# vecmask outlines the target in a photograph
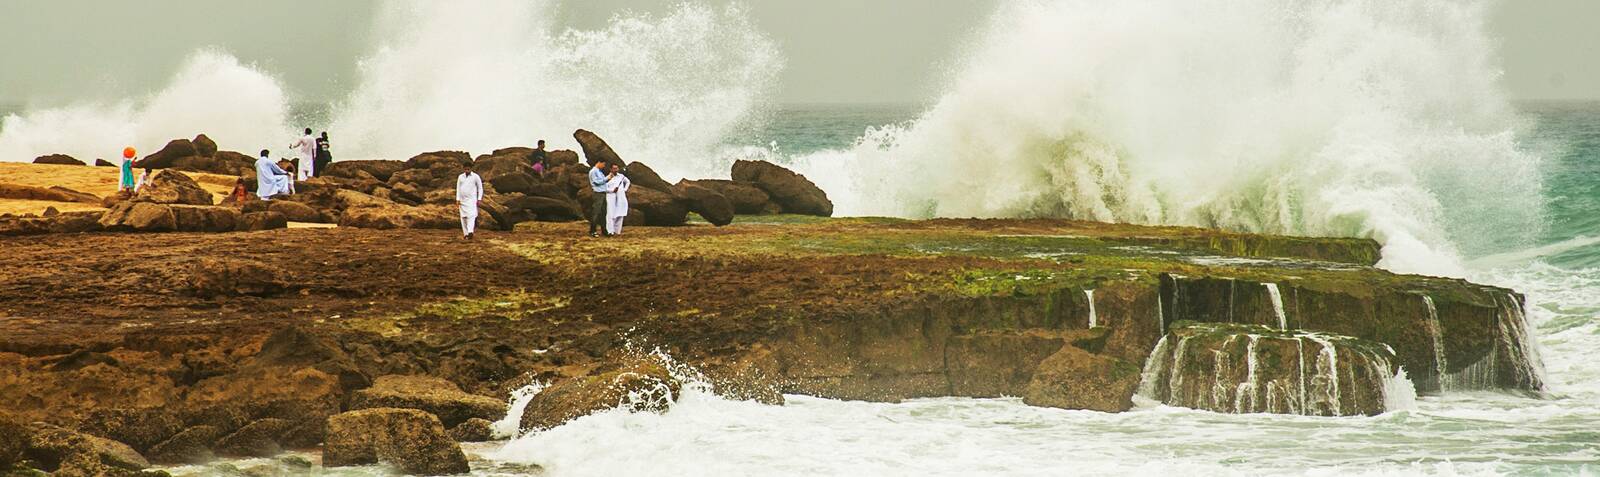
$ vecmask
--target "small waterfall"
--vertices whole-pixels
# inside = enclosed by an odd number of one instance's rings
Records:
[[[1088,302],[1088,327],[1091,328],[1098,326],[1097,317],[1094,299],[1094,289],[1085,289],[1084,292]]]
[[[1524,310],[1524,305],[1514,294],[1506,293],[1503,305],[1505,313],[1499,323],[1501,345],[1507,349],[1507,357],[1514,373],[1509,384],[1519,389],[1538,391],[1543,390],[1544,377],[1542,360],[1528,330],[1529,325]]]
[[[1177,324],[1172,332],[1163,337],[1145,363],[1138,392],[1140,397],[1172,405],[1228,413],[1272,413],[1335,416],[1382,413],[1389,402],[1408,402],[1397,394],[1402,380],[1393,365],[1393,350],[1380,344],[1349,337],[1296,331],[1286,332],[1265,326],[1187,322]]]
[[[1163,335],[1144,364],[1141,374],[1141,381],[1136,395],[1152,400],[1158,400],[1158,389],[1159,384],[1157,380],[1164,372],[1164,367],[1170,360],[1170,351],[1168,337]]]
[[[1446,354],[1444,347],[1442,327],[1439,321],[1435,303],[1431,296],[1422,295],[1428,314],[1428,319],[1427,323],[1432,340],[1432,344],[1435,361],[1435,374],[1438,388],[1441,392],[1455,389],[1453,381],[1448,373]]]
[[[1267,290],[1270,300],[1273,306],[1280,330],[1287,330],[1287,321],[1282,298],[1279,287],[1277,283],[1265,283],[1264,285]]]

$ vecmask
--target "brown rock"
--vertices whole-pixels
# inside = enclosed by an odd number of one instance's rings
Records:
[[[19,236],[64,233],[80,233],[97,231],[102,230],[99,221],[104,213],[97,211],[87,211],[83,212],[67,212],[48,217],[16,217],[0,218],[0,236]]]
[[[294,425],[286,419],[267,418],[257,420],[218,440],[214,448],[218,454],[235,457],[267,457],[280,453],[283,448],[279,442]]]
[[[755,183],[770,195],[773,201],[782,207],[784,212],[820,216],[832,216],[833,205],[824,192],[808,179],[787,169],[765,161],[753,161],[739,160],[733,165],[732,176],[733,180]]]
[[[530,173],[516,172],[514,173],[502,174],[488,181],[497,191],[505,193],[530,193],[539,181]]]
[[[405,169],[429,169],[439,166],[452,171],[461,171],[462,165],[472,162],[472,158],[468,153],[460,151],[436,151],[417,155],[405,161]]]
[[[448,436],[437,417],[422,411],[411,409],[378,408],[347,412],[328,418],[327,435],[323,453],[323,465],[333,467],[386,463],[407,474],[435,475],[464,473],[470,471],[466,458],[459,445]]]
[[[0,413],[0,470],[10,469],[14,463],[23,458],[23,452],[27,449],[31,436],[31,431],[25,426],[8,418]]]
[[[118,167],[118,165],[100,158],[97,158],[94,165],[98,167]]]
[[[142,452],[167,439],[183,429],[182,422],[167,409],[159,408],[128,408],[124,409],[94,409],[77,428],[83,432],[125,443],[138,451]],[[108,356],[101,355],[102,359],[116,361]],[[58,361],[57,365],[66,364]]]
[[[266,211],[268,212],[254,212],[242,214],[236,226],[236,231],[260,231],[287,228],[287,219],[282,213]]]
[[[347,160],[343,161],[337,161],[330,164],[323,175],[352,179],[362,179],[361,173],[365,173],[380,182],[387,182],[393,174],[407,167],[407,162],[388,160]]]
[[[609,164],[621,164],[622,160],[616,152],[599,136],[587,130],[579,129],[574,132],[573,136],[580,145],[587,163],[590,167],[600,161],[605,161]]]
[[[644,224],[654,226],[677,226],[682,225],[687,221],[688,206],[679,198],[669,193],[643,187],[632,187],[627,193],[630,208],[637,209],[643,213]],[[580,201],[581,204],[589,201]]]
[[[458,442],[482,442],[492,440],[493,436],[492,422],[488,420],[479,418],[471,418],[452,428],[448,432],[449,436],[454,440]]]
[[[393,173],[387,183],[391,187],[401,184],[407,184],[417,188],[430,190],[435,188],[439,185],[439,181],[435,177],[430,169],[407,169]]]
[[[672,184],[662,179],[660,175],[647,165],[637,160],[632,163],[627,165],[625,173],[635,186],[640,186],[660,191],[669,192],[674,190]]]
[[[729,225],[733,220],[735,211],[731,203],[722,195],[714,190],[687,183],[681,183],[675,189],[677,196],[682,198],[689,210],[698,214],[712,224],[718,226]]]
[[[46,188],[25,185],[0,183],[0,199],[10,199],[65,202],[101,203],[100,198],[63,188]]]
[[[177,231],[192,232],[230,232],[237,229],[241,214],[239,210],[233,207],[217,206],[173,205],[165,205],[173,212]]]
[[[1109,412],[1121,412],[1131,409],[1133,396],[1137,390],[1141,371],[1138,366],[1118,359],[1094,354],[1069,345],[1044,360],[1039,365],[1023,396],[1027,405]]]
[[[707,188],[716,191],[725,197],[733,207],[736,214],[748,215],[761,214],[770,203],[770,195],[753,183],[728,180],[686,180],[679,182],[679,185],[690,184]]]
[[[395,204],[387,207],[359,207],[346,209],[340,214],[339,226],[381,229],[452,229],[460,226],[459,210],[454,205],[424,205],[415,207]]]
[[[559,199],[535,196],[525,196],[506,202],[507,208],[513,211],[526,211],[534,215],[535,220],[549,222],[570,221],[583,219],[583,215],[578,203],[570,199],[563,198]]]
[[[150,466],[149,462],[135,450],[123,443],[70,430],[43,423],[35,423],[30,426],[29,445],[24,452],[25,456],[41,466],[41,470],[53,472],[59,475],[102,475],[141,470]]]
[[[655,360],[641,359],[626,363],[617,369],[558,382],[544,389],[530,400],[520,419],[520,428],[525,431],[550,429],[571,420],[598,412],[620,407],[636,412],[644,411],[663,412],[677,399],[681,384],[665,367]]]
[[[197,154],[206,157],[213,157],[218,151],[218,145],[203,133],[196,136],[191,142]]]
[[[567,165],[576,166],[580,161],[579,154],[571,150],[552,150],[547,152],[546,161],[552,169],[559,166]]]
[[[211,447],[223,435],[217,427],[206,425],[197,425],[181,431],[167,440],[152,447],[147,454],[148,459],[152,462],[160,464],[197,464],[211,461],[214,457]]]
[[[117,204],[104,214],[98,224],[106,230],[115,231],[159,232],[177,230],[177,220],[170,206],[145,202],[123,202]]]
[[[203,189],[191,178],[183,173],[171,170],[162,170],[153,177],[150,184],[141,188],[133,200],[137,201],[164,204],[213,205],[212,194]]]
[[[87,164],[70,156],[63,154],[52,154],[50,155],[40,156],[34,159],[33,164],[72,165],[83,166]]]
[[[191,267],[188,282],[191,293],[203,297],[258,296],[269,296],[283,291],[288,285],[287,274],[282,269],[257,261],[243,258],[221,257],[200,257]]]
[[[323,223],[327,221],[323,214],[310,206],[298,202],[283,200],[270,201],[268,205],[268,211],[276,212],[282,214],[287,220],[292,222],[315,223]]]
[[[389,375],[378,377],[371,388],[357,391],[352,398],[350,409],[387,408],[402,408],[423,410],[437,416],[446,427],[454,427],[470,419],[497,420],[505,414],[507,405],[503,400],[463,392],[452,382],[437,377],[405,375]]]
[[[53,186],[48,189],[61,194],[73,202],[92,204],[101,204],[102,198],[94,195],[59,186]]]
[[[196,156],[198,154],[195,147],[191,141],[186,139],[173,139],[160,150],[137,161],[133,165],[135,169],[149,168],[154,169],[164,169],[173,167],[175,161],[180,158]]]

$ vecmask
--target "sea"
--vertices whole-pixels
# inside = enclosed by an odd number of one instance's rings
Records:
[[[723,399],[692,385],[665,414],[604,412],[550,430],[467,446],[476,475],[614,476],[619,475],[969,476],[974,475],[1600,475],[1600,362],[1589,354],[1600,348],[1600,102],[1511,100],[1482,2],[1445,0],[1282,2],[1275,0],[1005,1],[940,77],[941,92],[915,104],[784,104],[772,99],[785,66],[781,46],[741,9],[688,2],[657,14],[622,14],[598,31],[560,32],[541,2],[482,1],[473,8],[408,3],[377,16],[373,43],[349,96],[325,103],[305,104],[270,72],[213,49],[197,49],[161,90],[0,109],[0,160],[23,160],[54,151],[89,159],[130,144],[151,151],[170,139],[205,132],[228,150],[283,149],[301,126],[330,131],[337,159],[404,158],[421,151],[455,149],[478,153],[548,138],[553,148],[575,148],[569,132],[580,127],[601,133],[624,158],[644,161],[667,177],[725,177],[734,159],[768,159],[802,172],[830,194],[838,215],[926,217],[1055,217],[1305,235],[1371,237],[1384,245],[1380,267],[1399,272],[1464,278],[1524,292],[1547,389],[1539,395],[1467,391],[1418,396],[1372,418],[1218,414],[1141,401],[1133,411],[1113,414],[1031,407],[1016,399],[947,398],[876,404],[792,395],[782,407]],[[385,468],[303,469],[271,458],[168,469],[177,475],[262,474],[381,475]],[[539,389],[533,386],[505,397],[514,406]]]

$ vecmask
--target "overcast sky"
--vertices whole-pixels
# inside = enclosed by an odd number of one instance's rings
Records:
[[[0,102],[61,102],[91,94],[127,95],[159,89],[189,53],[201,46],[218,46],[281,78],[295,97],[304,100],[338,99],[354,85],[355,62],[371,42],[369,29],[374,0],[289,0],[225,2],[210,0],[0,0]],[[916,102],[929,100],[959,45],[970,39],[999,0],[757,0],[745,2],[758,25],[781,46],[787,63],[776,98],[782,102]],[[1495,5],[1492,32],[1501,42],[1507,84],[1516,99],[1600,99],[1600,0],[1504,0]],[[563,25],[580,28],[596,28],[620,8],[661,11],[675,0],[585,0],[565,2],[558,14]]]

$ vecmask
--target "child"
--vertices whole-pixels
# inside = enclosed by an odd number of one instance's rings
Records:
[[[243,178],[240,178],[236,180],[234,189],[230,194],[229,200],[233,201],[237,205],[242,208],[247,200],[249,194]]]

